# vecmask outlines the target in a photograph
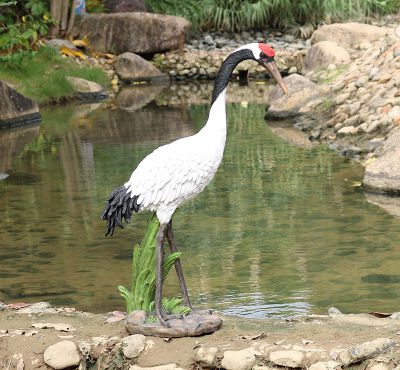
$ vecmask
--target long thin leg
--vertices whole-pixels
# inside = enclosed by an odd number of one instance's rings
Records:
[[[188,293],[180,260],[180,258],[178,258],[175,262],[175,268],[179,283],[182,294],[183,301],[185,306],[189,307],[192,311],[193,310]],[[171,253],[177,252],[178,250],[174,236],[173,230],[172,227],[172,219],[168,224],[166,233]]]
[[[159,321],[162,325],[166,327],[171,327],[164,318],[165,316],[162,309],[162,287],[163,281],[162,276],[163,260],[164,256],[163,247],[163,243],[165,232],[166,225],[161,225],[157,235],[156,256],[156,282],[155,305],[155,309],[156,315]]]

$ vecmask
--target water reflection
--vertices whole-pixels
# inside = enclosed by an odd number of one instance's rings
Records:
[[[183,249],[183,262],[189,288],[196,304],[246,316],[260,317],[322,311],[333,304],[345,311],[368,310],[396,310],[400,301],[398,272],[400,240],[397,231],[400,221],[368,202],[363,194],[355,191],[350,182],[361,179],[362,169],[322,147],[295,146],[285,139],[295,134],[286,126],[268,126],[264,120],[264,105],[235,103],[228,106],[229,124],[227,146],[223,163],[215,179],[203,193],[177,212],[175,219],[176,236]],[[48,300],[56,304],[73,304],[80,308],[99,312],[124,308],[116,290],[117,285],[129,285],[131,247],[143,236],[148,216],[139,214],[128,227],[111,238],[104,238],[104,223],[98,220],[106,197],[110,190],[126,180],[142,158],[157,146],[196,132],[203,125],[208,113],[208,105],[167,104],[175,98],[173,90],[165,88],[156,100],[134,111],[98,106],[69,106],[43,112],[43,122],[25,143],[17,133],[12,139],[0,136],[2,159],[12,176],[0,182],[1,207],[0,252],[1,269],[0,300]],[[172,273],[167,282],[166,294],[177,294],[179,290]],[[234,86],[230,91],[231,96],[240,96],[242,89]]]

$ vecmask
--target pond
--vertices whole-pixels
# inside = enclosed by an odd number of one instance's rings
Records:
[[[400,295],[400,219],[369,203],[357,183],[361,181],[363,170],[358,164],[345,159],[323,146],[313,146],[287,122],[271,123],[264,120],[265,106],[259,98],[264,92],[255,84],[249,87],[230,86],[232,101],[228,105],[228,138],[223,162],[213,182],[197,197],[178,210],[174,218],[176,238],[183,252],[182,261],[194,306],[215,308],[226,313],[250,317],[286,316],[308,313],[324,313],[331,305],[345,312],[392,311],[399,309]],[[124,303],[116,289],[118,285],[129,286],[132,247],[143,237],[149,214],[136,215],[125,230],[118,229],[113,237],[104,237],[105,223],[99,218],[110,190],[125,182],[142,158],[158,146],[198,131],[207,119],[210,84],[205,89],[193,91],[188,87],[157,87],[143,97],[136,87],[114,103],[95,105],[73,105],[43,109],[43,122],[39,125],[0,132],[0,171],[10,175],[0,182],[0,279],[0,301],[47,301],[59,305],[70,305],[93,312],[105,312],[124,308]],[[179,289],[172,269],[166,283],[165,296],[179,295]]]

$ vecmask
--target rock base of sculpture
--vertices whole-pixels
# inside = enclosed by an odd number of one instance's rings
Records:
[[[222,324],[222,319],[215,315],[211,314],[201,314],[195,313],[185,316],[181,319],[174,319],[168,320],[170,327],[165,327],[158,323],[145,323],[146,319],[146,313],[143,311],[132,311],[128,316],[125,323],[126,330],[131,334],[142,334],[146,336],[151,336],[177,338],[181,337],[198,336],[212,333],[219,330]]]

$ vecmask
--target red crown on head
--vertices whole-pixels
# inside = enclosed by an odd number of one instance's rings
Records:
[[[259,42],[259,47],[262,52],[267,56],[272,58],[273,57],[275,56],[275,52],[272,48],[272,47],[266,44],[260,43]]]

